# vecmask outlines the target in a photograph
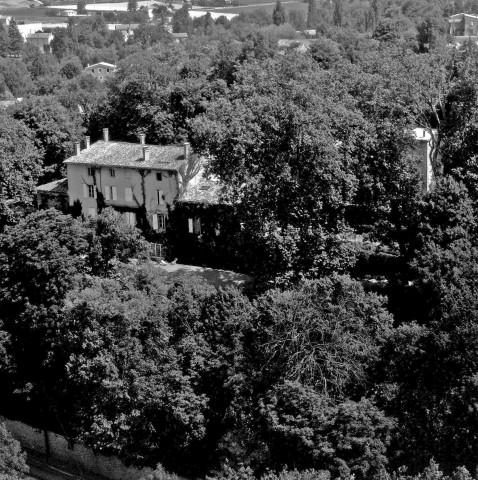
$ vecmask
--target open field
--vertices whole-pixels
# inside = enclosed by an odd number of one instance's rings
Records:
[[[0,9],[2,10],[6,8],[29,8],[30,4],[37,3],[32,0],[28,1],[29,0],[0,0]]]
[[[276,2],[271,3],[270,0],[266,3],[260,3],[258,2],[252,5],[248,5],[236,7],[227,7],[210,9],[215,12],[226,13],[236,13],[236,14],[253,12],[253,11],[261,9],[266,11],[272,15]],[[292,2],[281,2],[286,12],[286,13],[292,10],[302,10],[306,15],[307,13],[308,5],[305,3],[297,1]]]

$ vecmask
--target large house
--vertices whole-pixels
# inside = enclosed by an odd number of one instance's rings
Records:
[[[112,207],[123,215],[128,224],[136,226],[140,212],[144,213],[149,224],[156,231],[165,231],[167,227],[168,208],[188,186],[192,187],[199,182],[202,175],[201,158],[191,151],[189,143],[162,146],[145,144],[145,135],[141,135],[138,143],[110,141],[108,129],[103,129],[103,139],[90,145],[89,137],[86,137],[85,148],[81,149],[77,142],[75,155],[66,160],[68,201],[70,207],[80,204],[83,214],[93,216],[97,214],[99,206]],[[41,186],[38,190],[41,197]]]

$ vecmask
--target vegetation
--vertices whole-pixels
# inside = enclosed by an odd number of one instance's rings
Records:
[[[174,12],[162,5],[155,8],[155,23],[132,0],[120,19],[140,25],[129,38],[108,29],[103,15],[73,18],[68,28],[55,30],[50,52],[44,54],[29,45],[15,46],[15,26],[0,35],[0,91],[4,101],[23,97],[0,114],[0,379],[2,386],[0,412],[81,441],[98,452],[117,455],[129,463],[157,468],[151,479],[177,475],[234,480],[422,479],[469,479],[477,469],[478,341],[477,80],[478,48],[472,43],[449,49],[444,17],[462,10],[474,11],[475,5],[420,2],[308,2],[308,14],[287,10],[278,0],[272,13],[259,10],[214,20],[211,14],[191,20],[186,5]],[[243,271],[254,278],[249,290],[217,289],[190,276],[168,283],[158,269],[143,259],[144,245],[138,230],[127,226],[115,212],[106,208],[94,219],[34,209],[34,186],[64,176],[63,161],[85,133],[95,141],[107,125],[112,139],[130,141],[143,132],[151,143],[163,144],[189,140],[196,151],[210,157],[206,172],[222,181],[222,207],[170,205],[171,228],[199,210],[212,221],[186,254],[212,266]],[[413,129],[419,127],[430,134],[432,185],[425,191]],[[115,76],[102,84],[83,70],[88,64],[106,60],[118,64]],[[18,461],[19,469],[0,473],[15,478],[24,472],[17,446],[0,426],[0,442]],[[166,237],[180,257],[187,245],[178,228]],[[177,44],[163,26],[170,21],[174,33],[187,32],[189,40]],[[228,231],[217,241],[217,218]]]

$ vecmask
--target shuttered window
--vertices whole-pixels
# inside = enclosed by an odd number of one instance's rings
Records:
[[[125,187],[125,201],[129,202],[133,201],[132,192],[132,188],[130,187]]]

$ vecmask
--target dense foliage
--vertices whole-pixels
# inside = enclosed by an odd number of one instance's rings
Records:
[[[390,1],[308,2],[308,14],[288,9],[278,0],[271,15],[262,10],[214,21],[211,14],[191,20],[186,5],[173,13],[167,6],[156,6],[154,23],[133,0],[123,20],[141,24],[129,38],[109,29],[101,15],[72,19],[67,29],[56,29],[49,53],[19,44],[15,24],[0,36],[0,96],[13,104],[0,115],[0,412],[48,429],[139,466],[159,467],[150,478],[164,478],[164,470],[197,478],[208,475],[225,480],[440,479],[469,480],[478,467],[478,306],[477,149],[478,49],[471,43],[447,49],[445,16],[477,5]],[[210,158],[205,172],[221,181],[222,208],[195,206],[212,221],[190,249],[174,227],[193,215],[193,207],[171,205],[168,239],[171,252],[200,263],[241,270],[253,278],[247,290],[217,289],[193,276],[171,279],[145,259],[141,234],[108,208],[95,218],[70,217],[53,210],[34,211],[34,185],[64,176],[63,161],[85,133],[97,140],[103,127],[109,127],[111,139],[130,141],[143,132],[150,143],[171,143],[188,139],[195,150]],[[434,180],[426,192],[420,169],[421,154],[412,129],[419,127],[429,133]],[[100,61],[118,62],[115,76],[102,83],[83,70],[88,64]],[[0,446],[19,462],[19,475],[24,471],[18,449],[0,425]],[[164,28],[171,18],[173,32],[187,32],[190,40],[177,44]],[[316,28],[315,35],[296,31]]]

